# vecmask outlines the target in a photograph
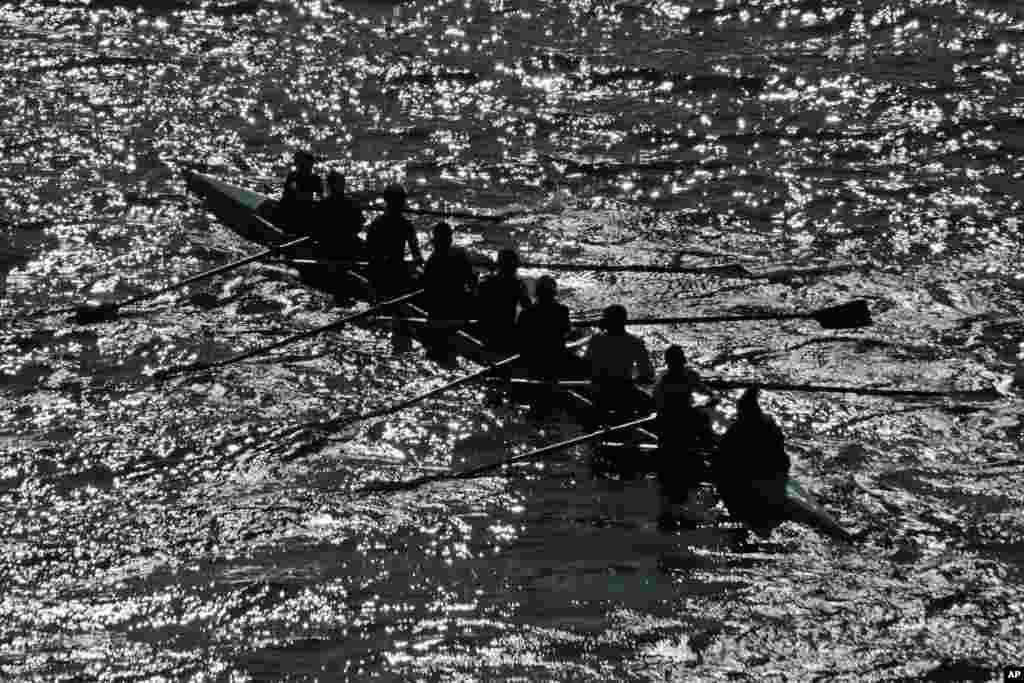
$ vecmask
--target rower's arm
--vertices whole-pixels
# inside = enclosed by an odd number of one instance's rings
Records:
[[[650,383],[654,381],[655,377],[655,371],[645,345],[642,340],[638,339],[636,359],[637,377],[637,381],[641,383]]]
[[[655,384],[652,394],[656,410],[660,413],[664,412],[665,404],[665,398],[664,379]]]
[[[573,327],[570,320],[569,314],[567,309],[564,309],[564,316],[560,319],[561,336],[563,343],[569,339],[573,331]],[[587,350],[587,354],[589,354],[590,348],[588,343]]]
[[[411,223],[407,222],[406,225],[407,230],[406,235],[406,241],[413,260],[420,264],[424,263],[424,259],[420,248],[415,230]]]
[[[532,304],[526,285],[522,280],[519,280],[519,292],[517,304],[523,310],[529,308]]]

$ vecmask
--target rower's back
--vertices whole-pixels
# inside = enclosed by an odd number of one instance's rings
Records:
[[[654,380],[654,370],[645,344],[642,339],[626,331],[625,327],[628,317],[625,308],[620,305],[612,305],[605,309],[600,324],[603,332],[594,336],[589,342],[585,358],[590,364],[592,381],[599,385],[631,385],[636,381],[648,383]]]
[[[498,272],[490,275],[481,282],[478,291],[476,307],[480,333],[489,346],[496,350],[508,351],[515,347],[515,333],[517,317],[520,308],[525,311],[531,304],[525,283],[518,275],[519,257],[513,249],[503,249],[498,256]]]
[[[720,494],[731,515],[760,534],[766,535],[785,518],[786,485],[790,467],[790,459],[786,452],[784,435],[773,419],[762,411],[759,405],[757,388],[746,389],[738,404],[737,419],[728,429],[720,444],[714,462],[715,480]]]
[[[385,294],[405,291],[410,285],[410,273],[404,259],[407,246],[416,264],[422,263],[422,256],[413,225],[403,214],[405,207],[405,191],[400,186],[392,185],[385,189],[383,194],[386,206],[384,213],[372,222],[367,230],[366,248],[370,261],[370,271],[375,287]]]
[[[516,328],[516,336],[523,360],[531,376],[541,379],[555,380],[562,374],[567,358],[565,344],[571,330],[569,310],[566,306],[556,301],[557,284],[551,276],[542,276],[536,282],[536,301],[520,313]]]
[[[425,265],[420,285],[425,289],[423,303],[433,318],[463,319],[469,316],[473,294],[475,290],[476,278],[472,265],[464,249],[453,245],[453,232],[451,226],[444,221],[435,225],[432,231],[432,240],[433,250]]]
[[[710,446],[714,438],[709,416],[694,405],[694,391],[705,387],[698,374],[687,365],[685,353],[679,345],[672,345],[665,352],[667,369],[659,378],[652,393],[658,417],[657,425],[664,452],[672,457]]]
[[[359,235],[363,228],[364,220],[362,211],[345,193],[345,179],[341,173],[333,170],[327,176],[328,195],[318,204],[319,223],[316,241],[324,250],[326,256],[340,259],[361,257],[365,246]]]
[[[275,216],[278,223],[290,232],[302,234],[312,234],[314,230],[314,213],[315,201],[323,195],[323,183],[321,177],[314,172],[315,157],[308,152],[300,151],[295,154],[292,168],[286,176],[278,212]]]
[[[645,344],[642,339],[625,331],[628,317],[625,307],[616,304],[606,308],[599,324],[603,332],[592,336],[583,359],[589,366],[597,419],[605,424],[647,411],[651,408],[651,398],[637,387],[637,383],[649,383],[654,381],[654,370]]]

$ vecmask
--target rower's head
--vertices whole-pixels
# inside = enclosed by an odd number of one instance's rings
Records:
[[[669,371],[678,371],[685,368],[687,361],[685,353],[679,345],[671,345],[666,349],[664,357]]]
[[[624,306],[618,304],[614,304],[604,309],[601,319],[599,323],[599,327],[610,333],[621,333],[625,331],[625,326],[628,319],[628,315]]]
[[[509,248],[499,250],[497,262],[499,273],[506,276],[515,276],[521,261],[516,251]]]
[[[327,176],[327,185],[332,196],[336,196],[341,197],[345,195],[346,183],[344,175],[336,169],[332,169]]]
[[[747,388],[741,396],[737,403],[737,419],[748,419],[760,415],[761,409],[758,402],[759,396],[759,388],[755,386]]]
[[[406,200],[406,193],[404,188],[398,184],[391,184],[386,187],[382,193],[387,209],[393,211],[400,211],[405,208]]]
[[[313,154],[305,150],[299,150],[294,153],[293,162],[296,169],[301,172],[311,172],[314,166],[315,158]]]
[[[436,224],[432,230],[432,245],[436,253],[446,251],[452,246],[453,240],[453,229],[448,223],[443,221]]]
[[[545,275],[538,278],[535,285],[535,295],[537,302],[551,302],[555,300],[557,293],[557,285],[556,280],[551,276]]]

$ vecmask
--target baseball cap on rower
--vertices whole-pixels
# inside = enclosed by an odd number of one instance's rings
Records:
[[[627,311],[623,305],[615,304],[604,309],[601,320],[598,325],[601,329],[617,329],[625,326],[628,319]]]

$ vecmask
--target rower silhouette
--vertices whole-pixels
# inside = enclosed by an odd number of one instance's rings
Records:
[[[521,312],[517,326],[517,337],[524,364],[530,377],[553,382],[563,376],[568,356],[565,345],[571,331],[570,315],[567,307],[557,301],[557,283],[553,277],[546,275],[538,278],[535,288],[535,302]]]
[[[590,367],[591,380],[594,391],[594,399],[600,421],[607,424],[634,416],[651,405],[649,397],[638,389],[637,384],[650,384],[654,379],[654,370],[645,344],[641,338],[626,331],[628,316],[625,307],[617,304],[606,307],[598,326],[604,331],[590,339],[584,358]]]
[[[672,345],[665,350],[666,369],[655,384],[653,396],[657,412],[657,431],[660,438],[656,469],[659,486],[660,508],[658,523],[659,529],[668,530],[678,527],[672,507],[689,501],[707,475],[704,454],[713,448],[715,437],[708,414],[694,405],[694,391],[708,391],[698,374],[688,366],[684,351],[679,345]]]
[[[311,234],[315,232],[314,228],[316,200],[323,195],[323,183],[321,177],[314,172],[316,158],[309,151],[299,150],[293,155],[293,166],[285,178],[282,195],[276,216],[279,226],[295,234]]]
[[[413,278],[405,261],[406,247],[416,266],[423,265],[423,258],[413,225],[402,213],[406,206],[406,192],[399,184],[388,185],[382,194],[385,201],[385,211],[371,223],[367,230],[367,250],[370,262],[370,278],[379,296],[398,295],[410,290]]]
[[[572,359],[565,346],[572,330],[568,308],[556,300],[557,294],[557,282],[553,277],[546,275],[538,278],[535,287],[535,301],[521,312],[516,327],[516,337],[523,367],[530,378],[543,382],[546,386],[538,389],[533,396],[531,413],[536,419],[553,413],[557,392],[557,381],[568,374]]]
[[[731,516],[762,536],[767,535],[786,518],[786,491],[791,461],[786,451],[783,432],[772,418],[763,412],[758,402],[759,388],[753,387],[746,390],[737,403],[737,417],[723,438],[713,462],[714,479],[719,493]]]
[[[327,175],[327,195],[319,204],[318,210],[319,216],[316,243],[322,248],[324,256],[334,259],[352,260],[361,257],[365,249],[365,244],[359,235],[364,226],[364,218],[362,210],[346,194],[346,181],[344,175],[333,168]]]
[[[455,350],[449,344],[451,333],[457,328],[464,326],[461,322],[471,310],[476,286],[476,276],[468,256],[464,249],[453,245],[453,230],[447,222],[440,222],[432,229],[432,242],[433,250],[425,265],[419,285],[425,290],[420,300],[433,320],[445,322],[439,326],[428,326],[420,335],[430,358],[439,362],[454,363]]]
[[[498,255],[498,271],[484,278],[479,287],[476,305],[477,317],[480,321],[478,332],[489,348],[504,353],[511,353],[516,347],[515,331],[517,318],[520,310],[526,310],[531,304],[525,283],[518,275],[519,257],[514,249],[502,249]]]

